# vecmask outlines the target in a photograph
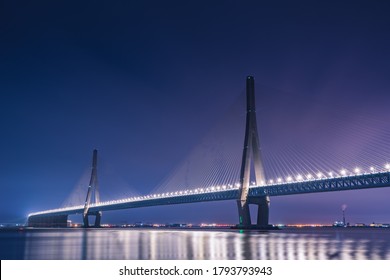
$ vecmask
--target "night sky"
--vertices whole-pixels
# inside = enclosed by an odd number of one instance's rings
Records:
[[[390,161],[390,4],[386,1],[280,1],[37,1],[2,0],[0,7],[0,222],[23,222],[28,213],[59,207],[84,181],[87,185],[93,148],[99,149],[99,180],[103,200],[134,193],[147,194],[156,188],[191,152],[230,110],[244,110],[245,79],[248,74],[255,76],[260,138],[267,178],[314,170],[368,168],[371,164],[378,168]],[[345,203],[347,219],[351,223],[390,222],[390,188],[341,192],[272,198],[270,222],[275,223],[330,223],[341,218],[341,207]],[[103,222],[237,222],[236,201],[160,207],[103,213]]]

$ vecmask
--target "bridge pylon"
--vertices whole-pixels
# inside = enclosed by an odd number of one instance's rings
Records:
[[[98,203],[100,201],[100,197],[97,178],[97,151],[96,148],[93,152],[92,167],[90,182],[89,182],[87,194],[84,206],[83,217],[83,221],[84,227],[90,227],[88,217],[91,216],[95,216],[95,222],[93,227],[100,227],[100,225],[102,213],[99,211],[92,212],[89,210],[92,198],[92,193],[94,196],[94,203]]]
[[[249,190],[251,170],[251,163],[253,163],[255,178],[255,183],[257,187],[262,181],[265,182],[265,177],[264,170],[261,158],[261,152],[257,127],[255,101],[254,79],[251,75],[246,78],[246,96],[247,100],[246,121],[246,126],[242,161],[240,173],[240,181],[239,196],[237,202],[239,218],[238,228],[268,227],[269,215],[269,203],[270,201],[268,196],[262,196],[253,198],[249,196]],[[252,225],[250,214],[249,204],[254,204],[258,205],[258,216],[256,225]]]

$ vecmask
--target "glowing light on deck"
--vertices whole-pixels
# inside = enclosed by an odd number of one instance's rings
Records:
[[[354,171],[357,175],[358,174],[360,173],[360,169],[359,168],[355,168]]]

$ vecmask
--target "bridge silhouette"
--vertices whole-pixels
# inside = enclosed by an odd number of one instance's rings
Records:
[[[239,182],[232,184],[219,185],[208,187],[202,187],[157,193],[108,201],[100,201],[99,190],[97,180],[97,150],[93,150],[92,171],[85,201],[83,205],[60,208],[32,213],[28,215],[28,226],[35,227],[67,227],[68,215],[79,214],[83,216],[84,227],[90,227],[89,216],[96,216],[92,227],[100,227],[102,212],[106,211],[156,206],[227,200],[236,200],[238,212],[238,221],[237,228],[273,228],[269,223],[269,204],[271,196],[278,196],[362,189],[386,187],[390,187],[390,164],[385,165],[383,171],[371,168],[365,172],[357,168],[350,173],[343,169],[339,174],[330,172],[326,173],[319,172],[314,175],[309,174],[305,176],[299,175],[295,177],[290,176],[284,179],[280,178],[267,181],[265,177],[257,128],[254,81],[253,76],[248,76],[246,80],[246,119],[245,134],[241,164]],[[256,223],[252,223],[249,207],[250,203],[258,206]],[[253,169],[255,180],[251,181],[251,173]]]

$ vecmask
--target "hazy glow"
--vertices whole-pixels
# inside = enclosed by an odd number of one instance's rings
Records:
[[[355,173],[359,174],[360,173],[360,169],[359,168],[355,168],[354,171]]]

